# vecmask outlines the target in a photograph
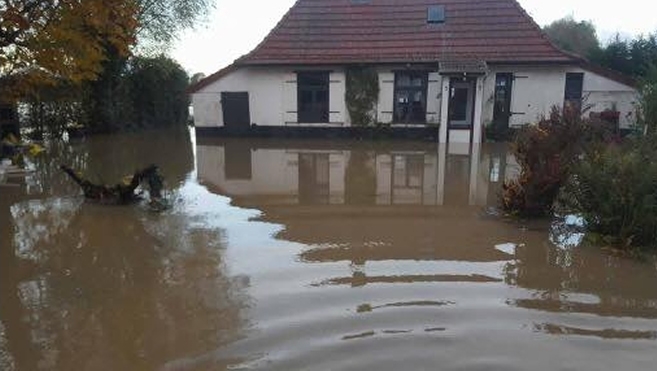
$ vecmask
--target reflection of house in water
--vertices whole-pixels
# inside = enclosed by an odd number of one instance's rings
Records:
[[[445,281],[489,282],[501,280],[501,261],[509,259],[509,255],[495,249],[495,245],[508,242],[540,244],[546,237],[546,233],[522,231],[513,224],[506,224],[485,215],[483,206],[495,204],[502,181],[511,174],[504,147],[488,147],[483,150],[440,146],[436,144],[399,142],[389,143],[371,143],[289,142],[273,148],[274,142],[262,141],[257,144],[243,139],[201,143],[197,149],[199,177],[206,186],[232,198],[236,205],[261,209],[265,220],[284,225],[277,238],[310,245],[299,254],[300,261],[311,263],[344,262],[353,270],[351,275],[332,278],[323,283],[360,286],[378,282]],[[420,266],[413,274],[389,276],[365,268],[367,264],[391,261],[442,261],[477,262],[463,270],[446,272],[424,271]],[[239,178],[232,176],[239,173],[251,176]]]
[[[329,204],[388,205],[438,205],[453,206],[494,204],[497,199],[496,193],[501,183],[509,174],[507,155],[503,148],[491,148],[482,154],[479,148],[461,152],[437,145],[403,143],[371,145],[338,143],[334,145],[320,142],[288,142],[289,146],[271,147],[268,142],[252,145],[251,141],[228,140],[199,145],[198,150],[199,175],[203,182],[240,201],[254,201],[256,205],[267,204]]]

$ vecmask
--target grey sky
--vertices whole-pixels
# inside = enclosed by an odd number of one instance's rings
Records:
[[[199,26],[196,30],[185,33],[174,47],[173,55],[190,73],[201,72],[209,74],[229,64],[237,58],[253,49],[279,21],[295,0],[217,0],[216,10],[210,15],[208,24]],[[654,16],[657,5],[648,0],[625,0],[621,2],[584,0],[519,0],[520,3],[541,26],[571,14],[578,20],[591,20],[596,25],[599,36],[604,42],[618,32],[626,37],[657,32],[657,17]]]

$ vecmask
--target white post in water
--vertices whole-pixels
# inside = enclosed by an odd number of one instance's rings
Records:
[[[472,142],[474,146],[482,142],[482,129],[483,125],[481,121],[483,105],[483,96],[484,76],[478,76],[476,82],[475,94],[474,111],[473,121],[472,123],[473,127]]]
[[[438,155],[437,157],[438,161],[437,166],[437,170],[436,205],[442,206],[444,204],[445,186],[445,173],[446,169],[447,145],[446,143],[439,143],[437,150],[438,150]]]
[[[442,76],[441,102],[440,118],[439,139],[439,143],[443,144],[447,143],[448,125],[448,120],[449,116],[448,114],[450,94],[450,78],[447,76]]]

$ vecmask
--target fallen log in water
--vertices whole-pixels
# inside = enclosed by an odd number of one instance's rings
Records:
[[[105,204],[112,204],[121,205],[133,203],[139,200],[140,198],[136,191],[142,182],[147,181],[149,186],[149,190],[151,203],[160,203],[162,197],[163,179],[157,166],[151,165],[134,173],[130,181],[122,184],[117,184],[113,186],[95,184],[83,178],[71,168],[65,165],[59,167],[75,182],[82,188],[85,198]]]

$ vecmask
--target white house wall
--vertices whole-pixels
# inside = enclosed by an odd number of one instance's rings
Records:
[[[283,117],[283,86],[285,74],[279,71],[266,69],[244,68],[235,71],[193,94],[192,100],[195,116],[195,124],[200,127],[217,126],[224,126],[221,100],[221,92],[248,92],[251,119],[251,123],[262,125],[281,125]]]
[[[246,67],[235,70],[193,94],[192,99],[195,123],[197,127],[209,127],[224,126],[221,99],[221,92],[248,92],[251,119],[251,123],[262,126],[270,126],[301,125],[305,123],[297,123],[297,76],[294,71],[301,68],[285,67],[268,68],[260,67]],[[348,116],[344,99],[345,91],[345,72],[338,68],[328,68],[333,71],[330,75],[330,94],[329,101],[330,121],[332,126],[348,124]],[[323,125],[314,123],[306,125],[321,126]]]
[[[515,78],[513,83],[510,126],[518,126],[535,122],[549,113],[552,106],[563,106],[566,72],[584,72],[583,94],[586,104],[593,113],[616,107],[620,114],[620,126],[627,129],[634,121],[636,91],[630,87],[581,68],[558,66],[492,66],[488,74],[480,80],[482,85],[477,90],[478,103],[476,109],[481,111],[479,123],[486,125],[492,121],[495,81],[496,73],[504,72],[513,73]],[[221,102],[221,92],[249,92],[251,123],[263,126],[297,126],[305,123],[297,123],[297,90],[296,71],[300,67],[244,67],[230,73],[193,94],[192,101],[196,125],[200,127],[224,126]],[[305,124],[311,126],[350,126],[350,121],[345,102],[346,79],[344,68],[334,67],[324,67],[330,71],[329,124]],[[380,93],[375,112],[377,122],[393,124],[395,67],[378,67]],[[427,122],[438,124],[441,120],[441,112],[446,106],[442,100],[441,87],[449,78],[430,71],[427,95]]]
[[[584,73],[583,96],[585,100],[584,105],[589,106],[591,112],[598,112],[615,107],[621,112],[620,126],[627,129],[634,121],[634,116],[636,97],[636,90],[628,86],[599,75],[593,72],[579,68],[553,66],[547,67],[508,66],[510,67],[493,66],[485,79],[482,114],[482,123],[489,124],[493,118],[494,93],[496,73],[513,73],[515,77],[512,87],[511,117],[510,126],[519,126],[529,123],[535,123],[542,117],[548,114],[553,106],[562,107],[564,99],[566,72]]]
[[[590,106],[591,112],[601,112],[607,109],[617,109],[620,113],[619,123],[621,128],[628,128],[636,122],[636,107],[638,95],[635,89],[591,72],[585,71],[583,94],[585,100],[584,104]]]

